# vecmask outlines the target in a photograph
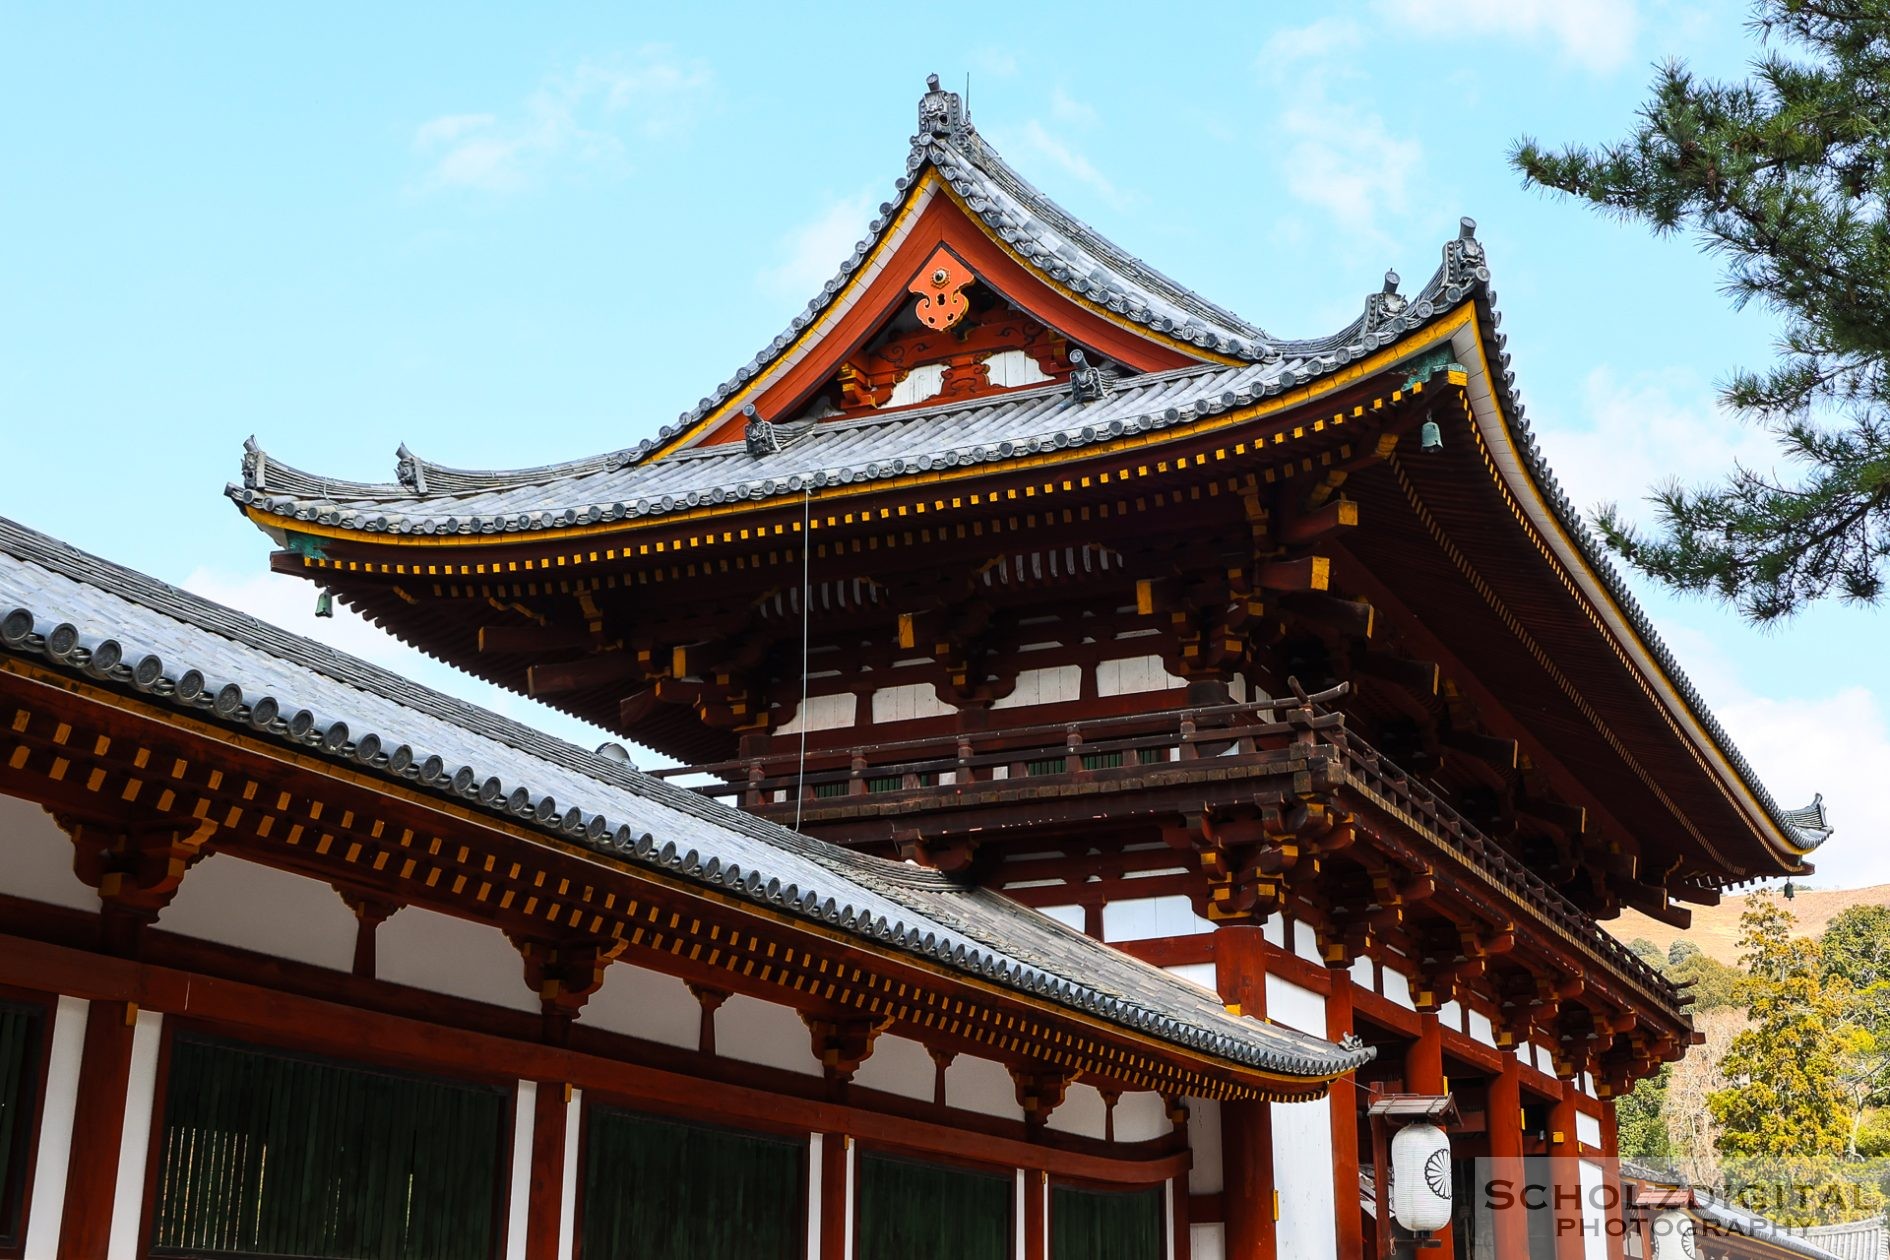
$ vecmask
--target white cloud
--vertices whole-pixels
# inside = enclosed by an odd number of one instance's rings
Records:
[[[1052,117],[1058,121],[1086,127],[1096,122],[1098,115],[1094,107],[1070,96],[1060,87],[1052,89]]]
[[[181,583],[185,589],[369,661],[417,682],[502,714],[587,748],[618,737],[459,671],[404,644],[336,600],[332,619],[314,616],[318,588],[305,580],[270,572],[236,574],[200,567]],[[632,756],[642,767],[656,764],[660,759],[639,747]]]
[[[1762,469],[1772,466],[1778,450],[1770,437],[1721,410],[1712,386],[1689,369],[1672,369],[1641,372],[1625,377],[1606,364],[1593,368],[1584,380],[1580,405],[1567,410],[1581,421],[1557,417],[1545,424],[1538,420],[1538,434],[1549,460],[1574,502],[1584,510],[1612,501],[1631,519],[1646,522],[1651,514],[1646,498],[1652,486],[1674,480],[1693,485],[1729,471],[1736,462]]]
[[[852,196],[831,198],[810,220],[789,232],[781,239],[775,264],[763,270],[757,279],[765,292],[801,302],[809,301],[838,271],[840,264],[865,235],[875,212],[875,200],[870,192],[861,192]]]
[[[1032,119],[1026,122],[1012,147],[1036,155],[1096,193],[1113,207],[1121,208],[1129,204],[1132,199],[1120,189],[1079,149],[1063,136],[1047,128],[1040,120]]]
[[[1415,136],[1399,134],[1358,94],[1335,98],[1331,85],[1357,76],[1343,56],[1363,40],[1363,30],[1351,19],[1327,17],[1301,27],[1278,30],[1266,40],[1255,62],[1259,73],[1283,103],[1273,129],[1273,154],[1282,187],[1297,201],[1328,218],[1346,249],[1378,251],[1392,245],[1383,217],[1409,213],[1412,181],[1423,159],[1423,146]]]
[[[1589,71],[1606,75],[1620,69],[1631,61],[1642,23],[1637,0],[1380,0],[1377,9],[1382,15],[1416,32],[1457,40],[1465,36],[1510,39],[1532,44],[1549,43],[1570,61]]]
[[[536,89],[511,114],[465,113],[441,115],[422,124],[414,131],[414,149],[428,160],[428,184],[493,191],[512,191],[528,186],[555,161],[598,166],[621,166],[627,154],[625,135],[651,140],[669,137],[685,126],[701,105],[712,77],[703,63],[676,59],[670,50],[652,46],[639,51],[634,57],[586,60],[569,72],[555,76]]]
[[[1350,50],[1361,42],[1363,33],[1358,23],[1350,18],[1325,17],[1303,27],[1281,29],[1273,33],[1262,47],[1259,59],[1263,69],[1274,66],[1288,67],[1295,63],[1328,57],[1337,52]]]

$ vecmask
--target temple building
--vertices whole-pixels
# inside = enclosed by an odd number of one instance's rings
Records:
[[[472,472],[401,449],[393,482],[352,482],[293,469],[250,442],[229,497],[275,544],[270,563],[439,659],[613,731],[673,763],[645,774],[617,743],[586,751],[10,524],[0,524],[0,812],[10,856],[0,888],[0,1257],[638,1257],[1320,1259],[1414,1253],[1392,1219],[1389,1126],[1423,1115],[1449,1156],[1428,1171],[1440,1257],[1617,1260],[1649,1253],[1651,1203],[1619,1168],[1613,1100],[1692,1044],[1686,997],[1599,926],[1627,906],[1674,924],[1743,882],[1802,873],[1830,829],[1821,808],[1781,809],[1729,743],[1561,494],[1524,422],[1475,225],[1465,220],[1422,286],[1387,275],[1351,324],[1325,337],[1279,338],[1156,272],[1055,205],[1000,158],[934,78],[896,191],[836,275],[782,334],[653,439],[571,464]],[[1492,1176],[1544,1192],[1529,1211],[1496,1211],[1476,1189]]]

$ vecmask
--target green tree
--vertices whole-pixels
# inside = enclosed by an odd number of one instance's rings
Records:
[[[1741,987],[1745,978],[1742,972],[1699,951],[1695,951],[1667,969],[1667,976],[1677,984],[1687,986],[1696,1011],[1702,1012],[1739,1006],[1744,1002]]]
[[[1671,1065],[1663,1065],[1658,1073],[1638,1081],[1632,1091],[1617,1101],[1616,1112],[1620,1153],[1622,1157],[1664,1163],[1672,1157],[1672,1147],[1665,1113],[1671,1076]]]
[[[1629,950],[1650,966],[1658,970],[1664,969],[1667,964],[1667,956],[1658,945],[1644,938],[1636,938],[1628,943]]]
[[[1604,213],[1648,224],[1658,235],[1688,230],[1725,263],[1726,285],[1736,305],[1756,300],[1783,319],[1779,359],[1761,370],[1736,372],[1722,390],[1729,408],[1773,434],[1795,471],[1787,478],[1739,467],[1717,484],[1689,489],[1674,482],[1654,489],[1658,530],[1643,534],[1608,505],[1597,519],[1605,538],[1631,565],[1678,590],[1708,593],[1732,602],[1753,622],[1768,622],[1828,594],[1871,603],[1883,594],[1882,562],[1890,552],[1890,0],[1756,0],[1753,24],[1765,47],[1743,82],[1700,81],[1679,61],[1662,68],[1630,136],[1596,150],[1578,146],[1551,152],[1524,138],[1511,155],[1525,182],[1585,198]]]
[[[1890,906],[1861,904],[1848,907],[1830,921],[1819,941],[1825,974],[1843,978],[1860,991],[1890,979]]]
[[[1742,987],[1751,1027],[1735,1036],[1721,1068],[1734,1085],[1711,1096],[1708,1103],[1720,1127],[1719,1150],[1732,1158],[1842,1157],[1849,1145],[1851,1109],[1841,1079],[1843,1068],[1840,1033],[1846,1014],[1843,999],[1824,985],[1816,943],[1790,935],[1796,920],[1769,896],[1753,896],[1742,919],[1741,958],[1749,977]]]
[[[1667,962],[1669,966],[1677,966],[1690,957],[1697,956],[1702,953],[1698,945],[1684,938],[1677,938],[1668,949]]]

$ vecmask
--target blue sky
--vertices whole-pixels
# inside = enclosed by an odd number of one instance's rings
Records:
[[[974,120],[1015,166],[1124,246],[1279,335],[1323,334],[1350,319],[1388,265],[1421,282],[1463,213],[1480,220],[1529,414],[1576,501],[1637,500],[1652,479],[1707,477],[1737,457],[1769,466],[1770,446],[1717,411],[1712,383],[1736,365],[1764,360],[1776,329],[1762,311],[1731,312],[1714,266],[1691,247],[1521,189],[1504,160],[1515,137],[1601,141],[1625,130],[1658,58],[1679,53],[1706,73],[1737,73],[1752,50],[1741,4],[1641,0],[1366,0],[1350,6],[1189,7],[1187,21],[1149,21],[1146,6],[885,6],[561,6],[551,20],[515,7],[99,9],[16,5],[0,8],[0,418],[7,438],[0,511],[125,563],[292,625],[583,740],[600,737],[459,677],[345,616],[314,622],[310,588],[264,574],[266,543],[219,494],[252,431],[276,459],[341,476],[386,479],[399,441],[448,465],[510,467],[625,447],[674,418],[777,332],[846,253],[900,172],[926,72],[970,91]],[[1880,649],[1890,612],[1824,607],[1763,635],[1715,606],[1647,593],[1646,605],[1735,738],[1787,805],[1823,790],[1841,831],[1823,857],[1821,885],[1890,882],[1890,670]]]

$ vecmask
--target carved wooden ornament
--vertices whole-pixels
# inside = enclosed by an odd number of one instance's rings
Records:
[[[970,311],[969,300],[963,293],[964,288],[977,279],[971,270],[945,247],[940,245],[908,288],[919,297],[915,312],[919,320],[929,328],[941,331],[958,323]]]

